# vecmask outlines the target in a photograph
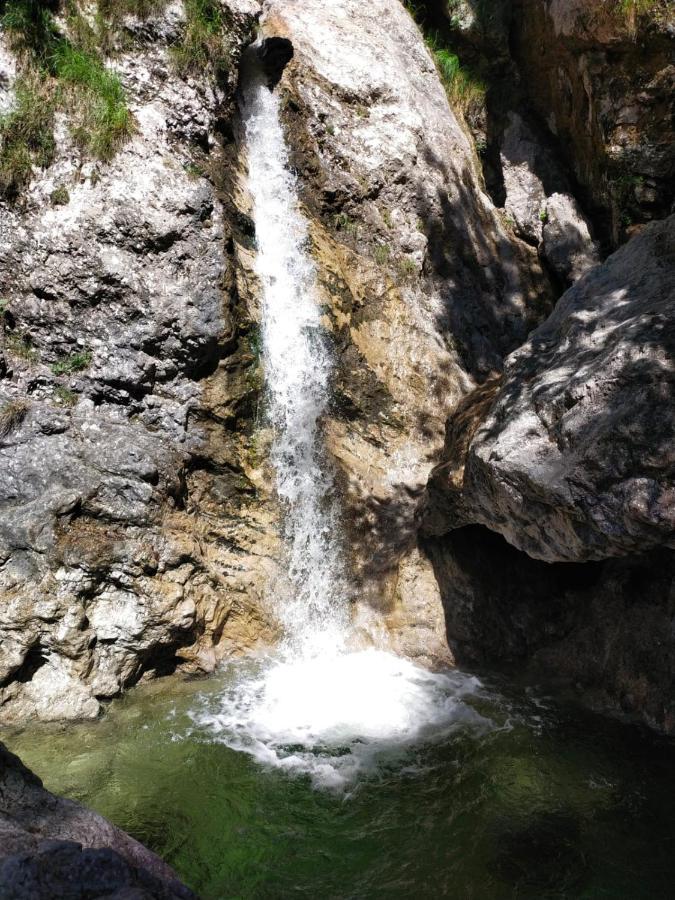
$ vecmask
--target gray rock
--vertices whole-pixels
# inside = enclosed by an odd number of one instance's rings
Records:
[[[517,113],[511,112],[503,136],[500,154],[506,196],[504,209],[518,235],[538,246],[548,264],[563,284],[569,285],[600,261],[598,249],[591,236],[589,223],[570,192],[568,182],[555,158],[535,132]]]
[[[600,262],[600,257],[597,246],[592,240],[588,223],[573,197],[568,194],[554,193],[547,198],[544,209],[545,217],[542,232],[542,251],[545,259],[564,284],[571,284]]]
[[[232,371],[247,368],[237,352],[228,285],[232,279],[222,195],[195,167],[195,159],[206,169],[218,155],[218,122],[231,116],[239,56],[260,12],[259,4],[239,0],[228,4],[232,66],[229,85],[177,77],[168,52],[185,18],[177,2],[146,23],[132,18],[124,26],[139,43],[131,50],[124,46],[113,59],[136,122],[136,131],[108,165],[82,161],[63,121],[59,127],[54,165],[36,174],[22,203],[0,208],[0,294],[3,298],[0,414],[0,720],[96,717],[101,703],[148,673],[212,670],[218,653],[231,652],[238,620],[251,644],[264,619],[247,607],[259,604],[259,592],[250,588],[262,579],[267,564],[243,552],[254,515],[233,515],[246,491],[234,491],[236,502],[215,508],[194,483],[203,466],[241,473],[243,448],[224,439],[223,414],[210,411],[210,395],[236,406],[244,392],[218,365],[228,355]],[[207,561],[201,536],[231,528],[236,519],[241,536]],[[0,35],[0,88],[9,90],[17,68]],[[48,199],[56,184],[68,184],[69,203],[53,207]],[[208,502],[208,525],[199,515]]]
[[[71,801],[56,797],[44,789],[40,780],[0,743],[0,896],[5,900],[93,900],[100,897],[133,898],[137,900],[187,900],[196,896],[180,882],[172,869],[158,857],[99,815]]]
[[[644,552],[659,546],[675,547],[675,405],[675,343],[673,279],[675,274],[675,217],[651,225],[566,292],[547,321],[507,361],[504,379],[487,413],[482,408],[477,421],[463,411],[474,432],[459,478],[457,464],[439,466],[431,480],[430,526],[437,531],[473,522],[485,525],[534,558],[550,561],[584,561]],[[446,497],[448,514],[445,524],[439,523]],[[453,446],[447,446],[446,458],[453,458]],[[454,443],[461,443],[461,427]]]

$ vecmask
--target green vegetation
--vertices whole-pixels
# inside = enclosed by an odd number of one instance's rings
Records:
[[[450,38],[437,29],[428,27],[425,3],[404,0],[404,5],[416,22],[422,33],[434,60],[448,97],[453,107],[465,116],[471,113],[475,108],[483,105],[485,101],[486,89],[485,83],[477,74],[462,66],[457,55],[453,51]]]
[[[53,160],[55,149],[53,133],[54,112],[59,109],[69,114],[73,136],[81,148],[100,160],[109,160],[133,130],[132,116],[126,105],[123,88],[117,76],[106,68],[96,46],[96,34],[79,12],[74,0],[66,4],[69,36],[60,33],[48,4],[40,0],[8,0],[0,6],[2,13],[0,22],[19,61],[15,108],[0,119],[0,194],[13,200],[30,181],[34,167],[47,167]]]
[[[616,0],[616,12],[626,21],[630,35],[635,38],[637,31],[639,18],[648,18],[652,21],[662,26],[672,26],[673,17],[672,6],[672,0]]]
[[[353,236],[358,235],[358,223],[345,213],[338,213],[333,216],[333,223],[334,227],[337,231],[341,231]]]
[[[230,67],[230,48],[226,36],[226,25],[223,10],[217,0],[185,0],[186,23],[181,41],[171,49],[174,64],[180,75],[198,75],[209,69],[219,81],[226,76]]]
[[[28,404],[22,399],[10,401],[4,404],[0,411],[0,437],[5,437],[17,428],[21,423],[25,417],[28,410]]]
[[[412,280],[418,273],[418,266],[414,259],[408,257],[404,257],[397,260],[397,267],[399,274],[403,280]]]
[[[72,132],[79,145],[101,160],[109,160],[133,130],[132,116],[126,105],[123,89],[118,77],[106,68],[99,57],[87,51],[76,48],[66,41],[60,41],[54,49],[52,60],[55,77],[65,89],[61,93],[62,98],[75,116],[77,122]]]
[[[86,369],[91,364],[92,355],[90,351],[80,351],[63,358],[52,365],[51,370],[56,375],[69,374]]]
[[[390,255],[390,250],[389,246],[382,244],[378,244],[375,248],[373,256],[375,261],[378,265],[385,265],[388,263]]]
[[[540,221],[545,225],[548,221],[548,213],[546,209],[541,209],[538,216]]]
[[[32,346],[29,335],[23,333],[11,332],[5,336],[5,348],[10,354],[30,362],[34,362],[38,360],[39,356],[38,351]]]
[[[644,184],[644,177],[628,171],[624,171],[616,177],[610,180],[610,191],[618,212],[618,217],[622,226],[626,227],[633,224],[633,215],[636,204],[635,192],[640,186]]]
[[[59,403],[65,406],[71,407],[77,404],[78,398],[78,394],[60,385],[55,388],[54,395]]]
[[[144,20],[161,13],[168,4],[168,0],[98,0],[98,15],[107,21],[117,23],[129,15]]]
[[[46,167],[52,162],[55,150],[53,131],[55,99],[49,85],[41,81],[37,75],[30,73],[17,79],[15,86],[15,106],[12,111],[0,117],[0,195],[14,199],[29,182],[32,174],[33,166]]]
[[[486,91],[485,84],[460,65],[457,55],[444,48],[436,48],[438,38],[437,33],[433,39],[427,39],[427,43],[430,47],[438,70],[450,102],[464,114],[470,113],[472,107],[484,103]]]
[[[69,203],[70,199],[69,193],[65,185],[59,185],[50,195],[51,204],[55,206],[66,205]]]
[[[188,161],[183,165],[183,169],[191,180],[196,180],[205,176],[205,172],[202,166],[193,161]]]

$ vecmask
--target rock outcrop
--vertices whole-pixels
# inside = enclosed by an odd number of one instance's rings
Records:
[[[293,43],[294,58],[281,83],[288,137],[311,230],[324,307],[337,361],[334,406],[325,425],[326,442],[337,471],[360,617],[366,622],[375,610],[393,632],[395,645],[426,659],[448,660],[438,591],[425,559],[416,549],[416,509],[429,471],[442,444],[445,415],[476,382],[500,367],[504,354],[516,346],[550,306],[551,295],[534,249],[512,236],[481,187],[473,149],[450,106],[429,53],[412,18],[399,3],[384,0],[363,4],[353,0],[328,5],[317,0],[300,5],[270,0],[262,20],[263,34],[285,36]]]
[[[603,709],[619,709],[668,731],[674,730],[675,645],[671,625],[675,609],[675,408],[675,329],[673,321],[675,262],[675,217],[653,224],[567,290],[551,315],[506,362],[503,375],[486,382],[463,400],[448,422],[444,459],[431,476],[425,511],[426,551],[430,554],[443,595],[448,638],[458,661],[474,665],[516,665],[574,687],[590,704]]]
[[[0,745],[0,895],[5,900],[53,900],[58,897],[91,900],[102,897],[189,900],[196,897],[189,889],[180,883],[172,869],[158,857],[99,815],[71,801],[58,798],[45,790],[40,780],[24,766],[19,759]]]
[[[583,561],[644,552],[658,546],[675,547],[675,408],[675,340],[673,282],[675,275],[675,216],[652,225],[566,291],[548,320],[533,332],[527,342],[507,359],[503,379],[486,409],[484,388],[464,404],[459,423],[450,422],[447,462],[435,469],[430,491],[451,494],[448,500],[432,500],[436,512],[450,511],[447,523],[452,527],[478,523],[502,534],[511,544],[535,558],[551,561]],[[468,427],[472,431],[466,452],[464,436]]]
[[[251,37],[260,8],[239,0],[227,4],[231,67],[227,82],[178,75],[168,50],[184,27],[181,4],[172,3],[148,21],[127,20],[123,51],[111,60],[122,82],[135,123],[134,133],[109,164],[83,160],[64,119],[56,136],[56,156],[50,168],[36,172],[26,193],[12,204],[2,204],[0,231],[0,282],[3,340],[0,400],[0,720],[12,721],[36,715],[44,719],[98,715],[100,703],[142,677],[174,670],[207,671],[224,655],[272,638],[275,630],[261,603],[267,576],[274,566],[274,513],[263,506],[245,470],[251,451],[247,429],[260,389],[257,357],[252,351],[251,324],[232,289],[233,267],[227,248],[231,229],[222,208],[228,191],[207,174],[227,169],[227,141],[218,135],[231,129],[239,54]],[[9,75],[0,84],[11,107],[13,56],[4,50]],[[68,185],[58,205],[49,201],[56,187]]]
[[[675,17],[669,0],[646,3],[607,3],[602,0],[513,0],[509,46],[531,109],[558,140],[559,152],[581,187],[588,205],[609,242],[615,247],[634,226],[666,216],[673,211],[675,172],[673,125]]]

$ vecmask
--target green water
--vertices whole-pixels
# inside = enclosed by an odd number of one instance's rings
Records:
[[[41,727],[2,736],[52,790],[92,806],[168,860],[193,889],[206,898],[449,898],[485,900],[512,898],[663,898],[675,896],[675,747],[666,741],[574,709],[496,689],[470,702],[494,723],[491,731],[475,730],[468,724],[441,741],[383,757],[378,768],[341,793],[313,789],[308,778],[265,768],[248,755],[229,749],[195,726],[188,710],[222,690],[219,678],[206,682],[161,682],[135,691],[113,706],[102,721],[65,727]]]

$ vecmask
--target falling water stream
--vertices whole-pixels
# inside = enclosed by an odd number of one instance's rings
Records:
[[[483,683],[461,672],[431,673],[380,649],[357,649],[350,628],[351,589],[340,540],[339,513],[330,467],[321,443],[321,422],[329,396],[332,369],[329,345],[323,338],[308,238],[280,122],[278,100],[259,77],[250,77],[241,105],[258,246],[257,272],[262,288],[262,332],[269,421],[276,433],[270,457],[285,518],[286,577],[271,596],[285,635],[275,654],[232,662],[209,680],[144,685],[112,704],[102,722],[32,727],[3,737],[53,790],[92,806],[162,855],[205,900],[301,897],[480,900],[564,898],[659,898],[672,896],[675,788],[672,744],[502,682]]]
[[[253,67],[246,81],[241,105],[257,244],[256,270],[262,290],[262,352],[266,378],[267,414],[274,431],[271,462],[284,515],[286,582],[275,585],[272,598],[285,635],[275,655],[241,672],[233,687],[223,695],[219,708],[195,710],[195,720],[230,747],[250,753],[263,763],[310,774],[316,786],[342,787],[362,771],[372,769],[382,754],[420,740],[438,739],[459,723],[470,720],[479,728],[490,724],[462,701],[465,696],[479,689],[477,680],[461,674],[434,674],[394,655],[377,649],[353,650],[350,629],[350,587],[341,544],[339,518],[331,472],[322,448],[320,423],[328,403],[332,370],[330,347],[323,334],[307,225],[300,210],[296,179],[290,168],[277,95],[267,87],[264,74]]]

